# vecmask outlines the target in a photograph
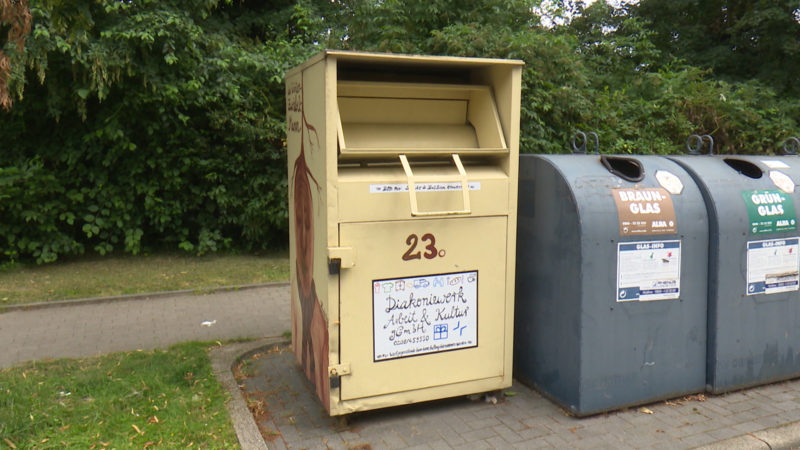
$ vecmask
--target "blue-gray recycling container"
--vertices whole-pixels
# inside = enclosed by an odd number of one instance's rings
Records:
[[[796,211],[800,193],[794,186],[800,179],[800,157],[731,156],[683,156],[671,158],[687,169],[702,190],[708,210],[710,226],[707,388],[711,393],[720,393],[800,376],[800,293],[798,289],[800,250]]]
[[[705,386],[708,220],[701,193],[690,176],[678,164],[659,156],[541,155],[520,156],[514,359],[515,375],[521,382],[531,385],[575,415],[582,416],[703,391]]]

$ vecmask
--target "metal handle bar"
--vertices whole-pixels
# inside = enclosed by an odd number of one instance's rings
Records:
[[[469,187],[466,173],[458,154],[453,154],[452,158],[459,173],[459,176],[448,176],[444,175],[435,177],[435,180],[439,182],[460,182],[463,201],[463,209],[459,210],[431,211],[419,211],[416,194],[417,194],[416,184],[418,183],[419,177],[413,174],[406,155],[402,154],[399,157],[408,180],[411,212],[412,216],[458,215],[467,215],[471,214],[469,194]]]

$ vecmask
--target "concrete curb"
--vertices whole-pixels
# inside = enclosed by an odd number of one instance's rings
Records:
[[[242,343],[228,344],[209,350],[213,372],[217,379],[230,394],[231,398],[227,405],[241,448],[246,449],[264,449],[268,448],[249,409],[232,372],[233,366],[242,360],[256,353],[277,345],[288,344],[287,339],[280,337],[269,337]]]
[[[119,301],[123,301],[144,300],[156,298],[175,296],[200,295],[260,288],[275,286],[280,286],[289,285],[288,281],[273,282],[227,286],[203,289],[194,289],[133,294],[113,296],[85,298],[21,304],[7,305],[0,305],[0,314],[7,312],[32,310],[89,304],[98,304]]]
[[[698,448],[709,450],[761,449],[769,449],[771,450],[800,448],[800,421],[776,426],[720,441],[710,445]]]

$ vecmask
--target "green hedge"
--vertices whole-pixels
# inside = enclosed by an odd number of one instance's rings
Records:
[[[567,26],[542,27],[537,0],[393,0],[371,1],[139,0],[131,2],[41,0],[32,5],[33,27],[22,53],[10,42],[2,47],[12,62],[10,85],[15,101],[12,109],[0,113],[0,263],[19,260],[53,261],[62,255],[169,248],[201,253],[230,249],[251,251],[286,245],[287,223],[283,72],[324,48],[524,59],[520,145],[523,152],[566,152],[568,139],[576,129],[599,132],[603,153],[680,153],[689,133],[711,133],[720,151],[731,153],[771,153],[786,136],[800,134],[800,89],[786,81],[797,74],[776,74],[775,66],[763,77],[748,64],[730,64],[740,56],[732,53],[709,62],[683,50],[705,47],[688,43],[676,50],[662,26],[650,21],[661,11],[677,14],[671,1],[644,0],[617,10],[599,1],[586,10],[578,3],[569,16],[561,10],[544,11],[552,18],[572,18]],[[765,55],[793,57],[799,50],[763,34],[769,32],[800,37],[798,20],[791,18],[791,0],[783,0],[761,16],[744,1],[736,7],[749,8],[736,31],[755,36]],[[681,15],[682,39],[704,39],[704,25]],[[728,11],[725,1],[717,1],[696,20],[709,20]],[[721,33],[715,38],[741,41],[743,36]],[[777,21],[785,25],[779,30],[763,26]],[[720,52],[732,45],[714,42]]]
[[[315,52],[313,36],[305,35],[302,25],[310,11],[289,3],[277,10],[215,1],[143,1],[131,2],[42,2],[33,7],[33,29],[22,55],[6,47],[17,58],[12,88],[19,96],[11,110],[0,114],[0,217],[0,253],[6,260],[33,259],[39,262],[55,261],[59,255],[119,251],[136,253],[145,248],[177,248],[200,253],[230,248],[257,250],[284,244],[287,226],[284,130],[283,73]]]

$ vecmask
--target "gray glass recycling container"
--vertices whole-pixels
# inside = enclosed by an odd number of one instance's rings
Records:
[[[800,157],[732,156],[684,156],[671,158],[688,170],[704,193],[710,223],[707,389],[714,394],[800,376],[800,296],[798,291],[799,235],[795,210],[800,194],[793,186],[800,178]]]
[[[658,156],[604,157],[597,155],[524,155],[520,157],[520,175],[515,322],[515,376],[524,383],[531,385],[575,415],[581,416],[703,391],[705,383],[708,220],[701,193],[689,175],[676,163]]]

